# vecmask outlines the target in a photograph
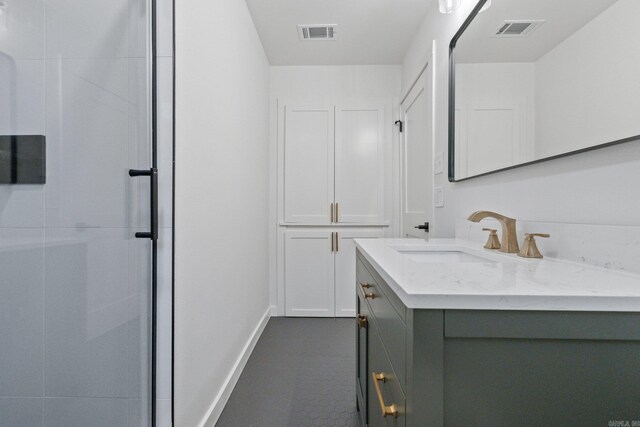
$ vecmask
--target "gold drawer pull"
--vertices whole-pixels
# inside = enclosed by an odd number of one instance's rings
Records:
[[[360,286],[365,289],[368,289],[369,288],[373,286],[367,283],[360,283]]]
[[[365,293],[365,298],[368,299],[375,299],[376,297],[376,295],[374,293],[370,292],[369,293]]]
[[[367,318],[365,315],[361,314],[359,314],[357,319],[359,328],[366,328],[367,326]]]
[[[377,374],[374,372],[372,372],[372,375],[376,392],[378,397],[382,412],[383,417],[387,417],[389,414],[395,418],[398,416],[398,412],[396,404],[392,404],[388,406],[385,405],[383,397],[379,385],[379,381],[386,382],[386,377],[384,373]]]

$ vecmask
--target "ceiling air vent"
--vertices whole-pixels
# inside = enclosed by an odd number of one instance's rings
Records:
[[[336,35],[336,26],[338,25],[332,24],[327,25],[298,25],[298,31],[300,40],[304,41],[319,40],[331,40],[335,39]]]
[[[493,36],[496,37],[527,37],[543,24],[546,22],[543,20],[507,20],[502,23]]]

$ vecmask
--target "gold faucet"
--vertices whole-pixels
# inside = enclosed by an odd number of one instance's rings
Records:
[[[501,224],[502,230],[502,242],[499,251],[509,253],[519,253],[519,248],[516,230],[516,220],[494,212],[488,211],[478,211],[471,214],[467,219],[477,223],[483,219],[488,218],[494,218]]]
[[[538,249],[536,244],[535,237],[549,238],[551,234],[543,233],[525,233],[524,245],[522,249],[518,254],[519,256],[527,258],[543,258],[543,256]]]
[[[490,232],[487,243],[485,244],[484,248],[489,249],[500,249],[501,245],[501,244],[497,235],[497,231],[496,229],[486,228],[481,229],[484,231],[488,231]]]

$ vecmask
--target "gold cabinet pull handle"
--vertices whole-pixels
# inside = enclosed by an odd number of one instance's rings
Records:
[[[386,417],[390,415],[397,419],[398,414],[398,410],[395,403],[387,406],[384,401],[380,388],[379,381],[386,382],[386,377],[384,373],[378,373],[372,372],[372,375],[376,393],[381,407],[383,417]]]
[[[339,250],[339,233],[337,232],[335,232],[335,251],[338,252]]]
[[[365,293],[365,298],[370,299],[375,299],[376,297],[376,295],[374,293],[370,292],[369,293]]]
[[[373,286],[367,283],[360,283],[360,285],[363,289],[367,289]]]
[[[333,223],[334,223],[334,203],[331,203],[330,206],[330,222]]]
[[[335,223],[339,223],[339,203],[335,203]]]
[[[334,237],[334,232],[332,232],[331,235],[331,252],[334,252],[335,250],[335,245],[334,247],[335,242]]]
[[[367,328],[367,325],[368,323],[366,315],[360,314],[359,314],[357,319],[359,328]]]

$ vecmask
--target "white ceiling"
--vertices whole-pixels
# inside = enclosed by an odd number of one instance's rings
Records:
[[[434,0],[246,0],[254,22],[271,65],[354,65],[377,64],[400,64],[429,7]],[[297,24],[337,24],[336,39],[331,41],[299,41]]]
[[[615,0],[492,0],[491,7],[477,16],[458,41],[455,53],[456,62],[468,63],[515,62],[534,62],[617,1]],[[546,22],[527,37],[523,38],[497,38],[493,36],[504,20],[546,20]]]

